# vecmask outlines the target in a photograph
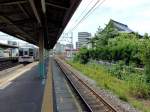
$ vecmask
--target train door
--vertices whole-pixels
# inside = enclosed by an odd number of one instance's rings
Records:
[[[23,51],[23,55],[24,57],[28,57],[29,55],[29,50],[26,48],[24,48]]]
[[[23,49],[21,47],[19,50],[19,56],[23,56]]]
[[[34,51],[33,53],[34,50],[30,48],[29,49],[29,56],[34,56]]]

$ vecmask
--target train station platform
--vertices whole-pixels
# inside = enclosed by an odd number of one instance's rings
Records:
[[[75,100],[77,99],[74,97],[77,97],[73,92],[71,89],[71,88],[67,81],[65,76],[64,76],[62,71],[60,69],[55,61],[53,59],[52,64],[53,79],[54,85],[53,83],[54,88],[55,100],[54,98],[55,102],[55,111],[60,112],[82,112],[82,110],[79,105],[79,102]]]
[[[28,65],[24,68],[22,68],[19,70],[7,76],[8,77],[4,79],[1,81],[0,79],[0,112],[41,112],[42,102],[44,91],[44,86],[43,81],[39,78],[38,71],[38,63],[36,62]]]

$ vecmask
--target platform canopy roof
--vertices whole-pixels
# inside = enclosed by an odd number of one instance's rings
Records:
[[[0,44],[0,48],[18,48],[18,46],[12,45],[1,43]]]
[[[64,29],[71,18],[73,14],[79,5],[81,1],[82,0],[0,0],[0,31],[16,37],[20,39],[24,40],[35,45],[38,45],[39,36],[42,31],[44,42],[45,40],[45,48],[48,49],[52,49],[55,44],[59,38]]]

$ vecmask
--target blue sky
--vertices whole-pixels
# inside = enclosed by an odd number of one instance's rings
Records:
[[[83,22],[79,25],[75,31],[73,31],[74,36],[73,41],[74,39],[74,44],[77,40],[77,33],[80,31],[84,31],[91,32],[94,36],[94,34],[97,30],[97,29],[100,25],[103,29],[105,26],[109,21],[111,19],[115,20],[122,23],[127,24],[129,28],[135,31],[141,33],[139,34],[143,34],[146,32],[150,34],[150,0],[105,0],[105,2],[100,6]],[[89,3],[91,0],[82,0],[82,2],[78,8],[74,15],[67,26],[65,30],[65,32],[68,32],[71,28],[77,24],[77,23],[81,18],[81,16],[80,16],[83,11]],[[92,4],[91,2],[89,9],[97,0],[92,0]],[[7,36],[5,39],[14,39],[14,38]],[[0,40],[3,39],[4,41],[4,36],[0,36]],[[1,32],[0,34],[1,35]]]

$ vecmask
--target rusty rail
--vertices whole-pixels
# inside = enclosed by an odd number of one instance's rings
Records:
[[[104,99],[94,90],[87,84],[77,75],[72,70],[67,67],[66,63],[58,58],[55,58],[56,61],[59,66],[64,73],[65,75],[69,80],[75,88],[77,92],[78,92],[82,99],[84,101],[91,112],[118,112],[115,108]]]

